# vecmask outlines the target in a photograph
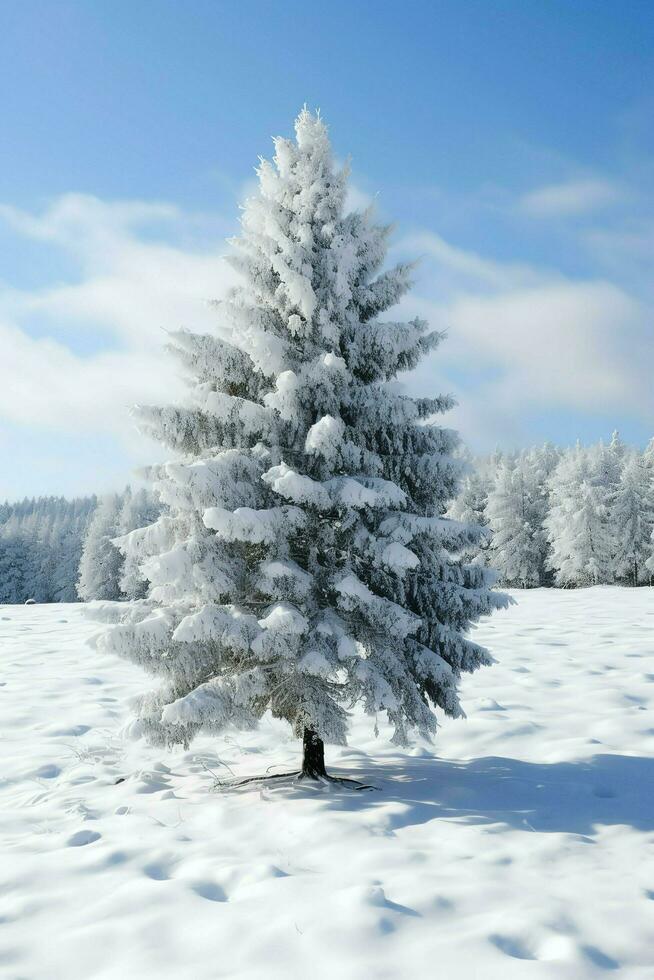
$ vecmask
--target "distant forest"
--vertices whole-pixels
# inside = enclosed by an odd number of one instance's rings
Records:
[[[16,503],[0,503],[0,603],[23,603],[31,599],[39,603],[74,602],[84,599],[120,599],[137,598],[144,594],[146,586],[137,569],[127,567],[111,539],[155,520],[160,510],[151,493],[144,490],[133,492],[128,486],[122,493],[109,495],[99,499],[94,495],[70,500],[55,496],[26,499]]]
[[[17,503],[0,505],[0,603],[20,603],[30,599],[40,602],[74,602],[78,600],[76,588],[84,539],[89,523],[97,505],[97,498],[93,496],[69,500],[55,496],[23,500]]]
[[[472,563],[487,565],[496,571],[499,585],[516,588],[547,587],[574,588],[598,584],[651,585],[654,580],[654,438],[642,452],[625,445],[615,431],[610,443],[564,449],[548,444],[514,453],[497,453],[482,459],[466,458],[459,494],[450,504],[446,517],[486,529],[480,546],[469,549],[468,558]],[[122,493],[78,498],[44,497],[0,505],[0,603],[49,602],[138,599],[146,596],[147,584],[134,557],[125,559],[112,540],[154,522],[162,508],[152,491],[127,487]]]
[[[480,547],[470,550],[470,559],[495,569],[500,585],[519,588],[546,587],[573,588],[600,584],[651,585],[654,580],[654,437],[643,452],[625,445],[615,431],[609,443],[563,449],[548,444],[514,453],[497,453],[487,459],[471,460],[459,494],[447,513],[451,518],[487,528]]]

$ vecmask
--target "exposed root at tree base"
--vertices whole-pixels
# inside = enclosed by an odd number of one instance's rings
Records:
[[[264,785],[268,783],[275,783],[281,780],[293,780],[297,782],[304,782],[310,784],[327,784],[332,783],[341,785],[354,791],[375,791],[378,787],[363,783],[353,778],[333,776],[326,774],[318,776],[313,776],[299,770],[287,772],[259,775],[231,781],[220,782],[219,789],[237,789],[249,785]]]

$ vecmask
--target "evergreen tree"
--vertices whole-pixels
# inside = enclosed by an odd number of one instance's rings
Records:
[[[76,584],[82,539],[96,502],[94,497],[69,500],[59,497],[43,497],[34,499],[26,499],[14,504],[6,503],[0,507],[0,587],[0,602],[23,602],[30,597],[41,602],[77,601]]]
[[[492,533],[488,563],[498,572],[501,584],[523,588],[535,587],[540,584],[539,569],[542,563],[541,558],[540,526],[535,509],[536,490],[533,480],[533,473],[524,457],[515,459],[505,458],[498,467],[496,483],[489,495],[486,511]]]
[[[539,584],[543,586],[552,586],[553,576],[550,566],[550,545],[545,522],[549,513],[550,503],[549,494],[551,477],[560,459],[560,451],[547,441],[543,446],[535,448],[526,453],[526,462],[529,472],[529,482],[531,490],[531,522],[534,540],[538,553],[537,569]]]
[[[447,516],[461,523],[483,526],[487,525],[486,509],[489,489],[488,484],[483,475],[471,469],[462,477],[458,494],[448,507]]]
[[[650,578],[646,564],[651,552],[651,537],[654,520],[654,489],[649,480],[649,476],[642,457],[634,454],[626,463],[623,469],[619,486],[611,510],[611,522],[615,544],[614,565],[617,578],[633,586],[641,584]]]
[[[3,532],[0,536],[0,603],[16,603],[24,601],[24,586],[26,571],[26,550],[25,545],[17,517],[10,515],[3,525]]]
[[[112,539],[119,533],[118,523],[121,501],[117,494],[111,494],[104,497],[99,503],[90,524],[85,540],[79,568],[79,579],[77,590],[80,598],[84,600],[100,599],[109,600],[121,599],[120,578],[123,563],[121,554]]]
[[[609,446],[609,450],[617,462],[619,470],[621,468],[627,454],[627,448],[621,438],[618,430],[617,429],[613,431]]]
[[[407,323],[380,320],[410,287],[410,268],[403,265],[381,272],[389,229],[375,225],[369,213],[344,213],[347,172],[335,170],[324,123],[304,110],[296,121],[296,141],[276,139],[274,161],[260,163],[258,194],[246,203],[234,263],[244,281],[218,309],[222,336],[177,334],[172,342],[192,381],[189,405],[140,408],[140,426],[180,454],[175,461],[152,469],[155,487],[168,510],[150,527],[132,532],[119,543],[124,553],[136,555],[151,586],[148,601],[132,607],[127,620],[106,633],[100,645],[141,665],[161,678],[162,685],[139,704],[142,729],[154,742],[188,744],[197,731],[217,732],[229,725],[253,727],[268,708],[304,740],[303,775],[325,777],[323,741],[345,742],[348,707],[359,701],[371,716],[384,711],[394,727],[394,741],[405,744],[412,729],[430,735],[436,730],[435,706],[452,716],[461,715],[456,686],[460,675],[490,661],[486,652],[465,636],[472,622],[506,602],[489,588],[488,572],[461,559],[462,549],[481,533],[442,516],[457,487],[460,465],[452,458],[457,436],[434,423],[434,415],[450,407],[450,398],[415,399],[399,393],[393,379],[435,348],[440,338],[417,319]]]
[[[529,457],[534,460],[534,464],[539,480],[546,482],[551,476],[559,462],[561,457],[561,450],[548,441],[541,446],[533,449],[529,451]]]
[[[567,587],[591,585],[608,582],[612,579],[612,549],[608,529],[609,506],[606,486],[593,455],[579,446],[564,455],[551,477],[550,512],[545,522],[551,547],[549,565],[555,573],[555,581],[558,586]]]
[[[597,485],[602,489],[607,505],[611,506],[619,485],[622,468],[622,456],[615,452],[611,446],[607,447],[601,439],[598,444],[589,448],[585,451],[592,460],[592,464],[595,470]]]
[[[76,585],[82,550],[82,535],[85,529],[71,507],[71,512],[57,521],[53,526],[51,537],[51,546],[55,561],[55,565],[52,576],[51,602],[74,602],[78,601]]]
[[[446,515],[450,519],[460,523],[479,527],[484,529],[486,533],[463,549],[462,554],[466,559],[478,564],[487,564],[486,557],[490,539],[490,533],[486,511],[489,490],[492,484],[486,473],[474,469],[471,459],[467,456],[463,456],[467,469],[460,482],[459,491],[454,500],[450,502]]]
[[[25,545],[26,561],[25,588],[27,593],[25,599],[31,598],[40,603],[50,602],[50,585],[52,570],[52,563],[50,551],[50,535],[54,511],[51,500],[38,502],[37,507],[27,515],[22,523],[22,528]]]
[[[647,570],[649,584],[652,585],[654,578],[654,527],[650,537],[650,546],[648,556],[645,563],[645,566]]]
[[[133,530],[147,526],[153,523],[160,514],[161,508],[155,496],[142,487],[134,493],[127,487],[124,495],[118,522],[120,535],[125,535]],[[142,599],[147,595],[148,583],[141,573],[138,560],[131,551],[124,558],[119,580],[120,589],[123,596],[129,600]]]
[[[643,464],[645,468],[651,493],[654,501],[654,436],[648,443],[643,454]],[[654,527],[650,539],[650,545],[648,557],[645,563],[650,586],[654,579]]]

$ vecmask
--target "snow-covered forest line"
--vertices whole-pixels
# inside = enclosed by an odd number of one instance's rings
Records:
[[[98,599],[107,600],[139,599],[145,596],[147,584],[133,560],[122,555],[112,540],[136,529],[149,526],[156,520],[162,509],[153,492],[142,488],[134,492],[128,486],[122,494],[110,494],[100,500],[91,520],[85,537],[79,567],[77,590],[79,598],[85,601]]]
[[[53,496],[25,499],[19,502],[0,504],[0,603],[22,603],[31,598],[39,603],[74,602],[80,599],[129,599],[142,596],[145,585],[142,579],[111,543],[111,539],[155,520],[160,508],[149,491],[126,489],[99,499],[95,495],[70,499]]]
[[[643,452],[625,445],[616,431],[609,442],[563,449],[547,444],[514,453],[499,452],[485,458],[470,461],[470,468],[462,483],[460,492],[447,513],[455,519],[484,526],[488,533],[474,552],[474,560],[496,569],[501,585],[518,588],[547,587],[573,588],[600,584],[649,585],[654,581],[654,437]]]
[[[578,587],[596,584],[650,585],[654,580],[654,437],[643,452],[626,446],[615,432],[610,442],[564,449],[547,444],[513,453],[498,452],[473,461],[447,514],[456,519],[485,527],[487,533],[481,547],[475,550],[475,559],[497,570],[500,585],[516,588],[547,587]],[[0,603],[20,603],[32,598],[39,602],[67,602],[96,599],[119,600],[143,597],[147,585],[134,565],[112,543],[112,539],[154,522],[162,508],[153,493],[144,489],[133,491],[128,487],[121,493],[70,499],[52,496],[0,504]]]
[[[0,603],[17,603],[32,599],[40,603],[77,601],[76,585],[85,532],[98,502],[95,495],[68,500],[63,497],[49,496],[23,500],[14,504],[6,503],[0,505]]]

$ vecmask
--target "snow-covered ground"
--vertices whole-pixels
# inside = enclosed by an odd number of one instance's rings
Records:
[[[517,594],[520,604],[482,624],[475,637],[489,645],[500,663],[465,680],[463,692],[468,721],[444,722],[433,753],[423,744],[403,753],[374,737],[369,720],[354,716],[350,747],[327,751],[332,770],[363,775],[381,789],[370,793],[294,789],[215,792],[215,778],[295,765],[299,748],[282,726],[270,720],[255,734],[198,740],[189,751],[164,752],[123,738],[128,698],[148,684],[137,668],[96,654],[84,642],[98,628],[84,619],[81,606],[0,606],[0,975],[17,980],[106,980],[247,978],[507,980],[514,978],[654,978],[654,590],[606,588],[573,592],[539,591]]]

